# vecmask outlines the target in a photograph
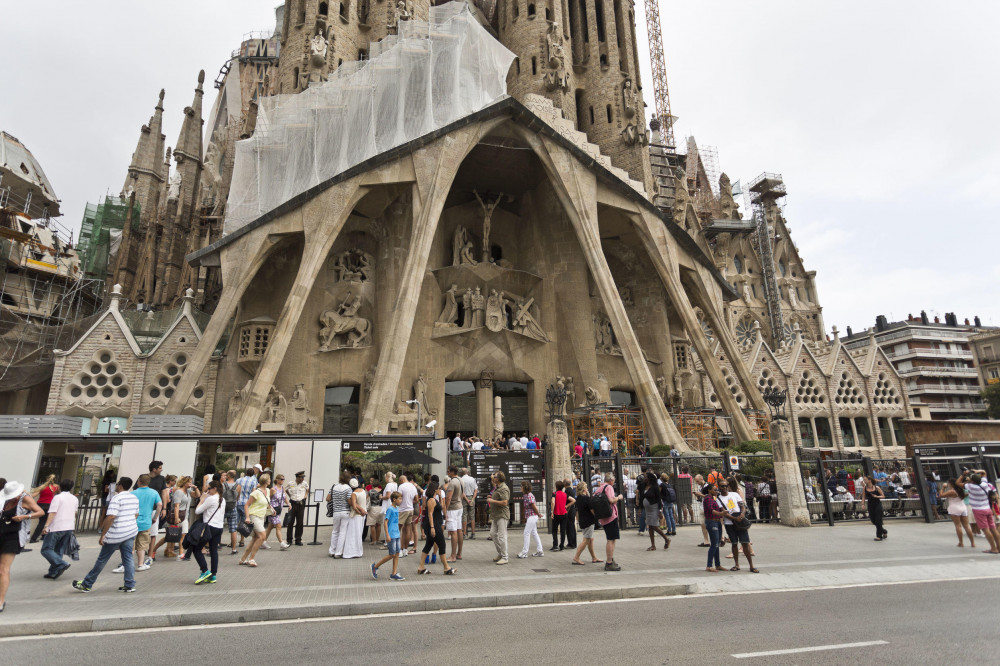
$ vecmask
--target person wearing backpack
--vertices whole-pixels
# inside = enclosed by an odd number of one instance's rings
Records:
[[[604,529],[606,540],[606,552],[605,571],[621,571],[621,566],[613,560],[616,543],[620,536],[617,505],[623,498],[621,494],[616,494],[614,490],[615,477],[611,472],[605,475],[604,482],[597,490],[592,501],[592,511]]]
[[[770,509],[771,493],[767,476],[766,474],[761,482],[757,484],[756,490],[756,494],[759,511],[759,518],[760,522],[769,523],[771,519]]]
[[[647,475],[643,500],[643,504],[647,529],[651,546],[646,551],[655,551],[656,547],[654,537],[654,531],[664,539],[664,551],[670,546],[670,540],[659,526],[661,506],[661,498],[656,477],[654,472],[650,471]]]
[[[677,496],[669,475],[665,472],[661,474],[659,490],[662,507],[662,511],[666,521],[666,534],[669,536],[676,536],[675,508]]]
[[[222,499],[224,500],[225,514],[225,522],[230,533],[231,541],[231,555],[236,555],[238,552],[237,547],[238,527],[240,520],[237,504],[240,493],[240,488],[236,481],[236,474],[235,470],[229,470],[225,476],[225,480],[222,484]]]

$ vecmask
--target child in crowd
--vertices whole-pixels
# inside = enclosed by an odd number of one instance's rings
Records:
[[[378,568],[392,559],[392,572],[390,579],[396,581],[406,580],[403,576],[398,573],[398,566],[400,549],[399,507],[401,503],[402,495],[398,492],[393,492],[390,496],[390,506],[386,509],[384,518],[386,523],[388,542],[388,553],[381,560],[371,565],[372,579],[378,579]]]

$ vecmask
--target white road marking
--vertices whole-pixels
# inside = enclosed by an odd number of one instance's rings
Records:
[[[507,606],[463,608],[341,616],[301,618],[280,620],[266,620],[235,623],[231,622],[183,626],[172,626],[130,629],[123,629],[23,636],[0,637],[0,643],[23,641],[100,637],[104,635],[115,635],[142,634],[219,629],[235,629],[247,627],[307,623],[361,621],[375,619],[461,613],[483,613],[542,608],[654,601],[671,601],[678,602],[709,597],[754,595],[761,594],[805,592],[810,591],[950,582],[977,581],[1000,579],[1000,575],[926,579],[905,581],[859,583],[765,590],[712,592],[683,595],[655,596],[605,600],[514,605]]]
[[[822,651],[882,645],[888,645],[889,641],[879,640],[874,641],[858,642],[817,646],[746,653],[731,654],[731,656],[738,659],[762,657]]]

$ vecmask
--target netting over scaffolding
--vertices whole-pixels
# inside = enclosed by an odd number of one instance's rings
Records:
[[[371,157],[451,123],[506,96],[506,75],[515,56],[480,26],[465,2],[453,2],[430,8],[429,21],[400,21],[399,34],[390,36],[371,46],[371,59],[341,64],[326,83],[313,85],[301,93],[261,98],[255,132],[251,138],[238,143],[224,229],[229,234],[310,188]]]
[[[109,257],[114,256],[120,244],[121,234],[128,217],[128,204],[116,197],[106,196],[103,203],[86,205],[77,249],[80,257],[82,270],[85,276],[102,281],[107,278]],[[138,231],[140,216],[140,205],[135,203],[132,214],[132,231]]]

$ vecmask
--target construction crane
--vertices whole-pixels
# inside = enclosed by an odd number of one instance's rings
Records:
[[[676,147],[674,136],[673,125],[675,118],[671,113],[658,4],[658,0],[644,0],[651,65],[654,89],[654,95],[656,115],[660,124],[663,143],[672,150]]]

